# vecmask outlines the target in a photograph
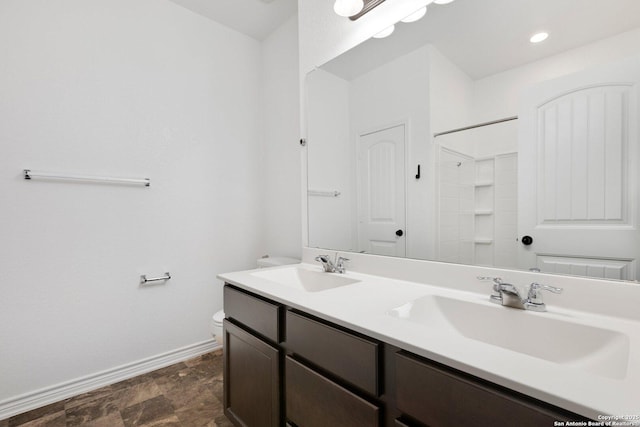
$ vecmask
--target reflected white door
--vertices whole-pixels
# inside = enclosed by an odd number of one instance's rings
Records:
[[[358,232],[359,250],[372,254],[394,256],[405,256],[406,251],[405,206],[405,126],[401,125],[374,132],[360,135],[357,142],[358,172]]]
[[[637,279],[636,265],[640,246],[638,228],[638,113],[640,70],[640,57],[617,65],[593,69],[535,86],[524,97],[520,116],[519,195],[519,267],[526,269],[535,267],[545,272],[630,280]],[[527,246],[524,236],[530,236],[533,242]]]

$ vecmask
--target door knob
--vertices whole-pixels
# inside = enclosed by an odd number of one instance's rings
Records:
[[[395,232],[396,236],[401,237],[402,237],[404,233],[403,230],[399,229],[401,230],[398,230]]]
[[[532,244],[533,242],[533,238],[530,236],[523,236],[521,240],[522,244],[526,246],[528,246]]]

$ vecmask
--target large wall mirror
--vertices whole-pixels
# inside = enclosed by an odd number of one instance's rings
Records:
[[[307,75],[309,247],[476,265],[635,281],[640,280],[640,174],[639,124],[640,40],[640,0],[585,1],[581,0],[458,0],[446,5],[430,5],[427,15],[420,22],[396,24],[396,32],[386,39],[370,39]],[[550,33],[546,41],[534,45],[529,38],[540,30]]]

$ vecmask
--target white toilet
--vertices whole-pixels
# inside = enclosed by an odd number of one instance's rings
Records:
[[[223,310],[220,310],[213,315],[210,326],[211,334],[221,346],[224,344],[223,323],[223,319],[225,318],[225,314]],[[270,267],[300,263],[300,259],[285,257],[271,257],[267,256],[257,260],[257,264],[258,268],[263,268]]]

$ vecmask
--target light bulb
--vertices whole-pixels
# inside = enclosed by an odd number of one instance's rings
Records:
[[[545,32],[542,32],[535,34],[530,38],[530,42],[533,43],[539,43],[547,39],[549,35],[549,34]]]
[[[393,33],[395,29],[395,25],[390,25],[392,26],[388,27],[385,29],[374,35],[373,38],[383,38],[387,37]]]
[[[414,22],[419,20],[420,19],[425,15],[427,11],[427,7],[425,6],[401,20],[401,22],[408,23]]]
[[[345,17],[349,17],[357,14],[363,9],[364,5],[364,0],[336,0],[334,4],[334,9],[335,13],[341,16]]]
[[[450,3],[454,1],[455,0],[434,0],[434,3],[437,4],[441,5]]]

